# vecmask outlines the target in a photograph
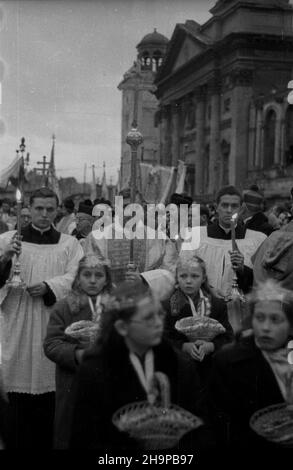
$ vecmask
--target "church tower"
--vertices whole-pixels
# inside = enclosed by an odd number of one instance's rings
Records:
[[[155,89],[154,82],[157,72],[160,68],[167,49],[168,41],[166,37],[159,33],[155,29],[153,33],[148,34],[141,40],[137,46],[137,59],[129,70],[124,74],[123,79],[118,86],[118,89],[122,91],[122,119],[121,142],[121,156],[120,179],[121,189],[129,187],[130,180],[131,156],[130,148],[125,139],[132,126],[133,120],[137,121],[138,129],[143,134],[144,141],[142,145],[138,150],[138,160],[147,163],[155,163],[158,161],[159,141],[159,129],[156,114],[158,110],[158,101],[154,93]]]

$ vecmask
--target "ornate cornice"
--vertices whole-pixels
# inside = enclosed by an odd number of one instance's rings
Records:
[[[214,71],[214,76],[207,82],[208,92],[208,94],[212,95],[216,94],[220,94],[222,90],[222,81],[219,69]]]
[[[206,100],[208,88],[207,85],[202,85],[197,87],[196,87],[194,92],[194,96],[195,96],[197,102],[201,101],[205,101]]]
[[[172,116],[173,114],[177,115],[180,111],[181,107],[181,103],[177,102],[175,102],[171,103]]]
[[[251,86],[253,82],[253,70],[248,68],[237,68],[231,71],[231,79],[233,86]]]

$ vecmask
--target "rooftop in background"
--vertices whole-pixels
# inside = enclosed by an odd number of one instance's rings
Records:
[[[144,36],[140,42],[137,46],[137,48],[139,47],[153,45],[163,45],[168,43],[169,42],[168,38],[161,34],[157,32],[156,28],[155,28],[153,33],[150,33]]]

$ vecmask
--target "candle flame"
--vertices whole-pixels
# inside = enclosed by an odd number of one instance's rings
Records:
[[[17,188],[16,193],[16,201],[19,202],[20,202],[22,198],[22,194],[20,190]]]
[[[235,222],[238,216],[238,213],[236,213],[231,216],[231,221]]]

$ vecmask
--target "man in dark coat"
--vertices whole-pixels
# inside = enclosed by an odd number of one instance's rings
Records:
[[[262,211],[263,204],[264,200],[263,196],[258,192],[253,190],[249,190],[244,192],[243,196],[242,217],[246,229],[248,229],[256,231],[261,232],[268,236],[273,232],[273,228],[268,221],[268,219]]]
[[[280,230],[274,231],[263,243],[259,248],[253,257],[253,265],[254,281],[256,285],[269,279],[273,279],[279,282],[282,287],[292,290],[293,288],[293,221],[292,221]]]

